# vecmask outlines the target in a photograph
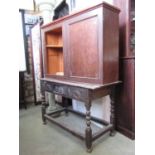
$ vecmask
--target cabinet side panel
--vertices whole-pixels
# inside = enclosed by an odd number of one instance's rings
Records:
[[[104,83],[108,83],[117,81],[119,77],[118,78],[119,68],[119,14],[105,8],[103,10],[103,16],[104,16],[103,20],[104,24],[103,28],[104,30],[103,35],[104,41],[103,45],[104,51],[103,55],[104,63],[103,67],[104,69]]]

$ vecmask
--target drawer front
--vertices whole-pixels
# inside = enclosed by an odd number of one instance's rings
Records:
[[[68,87],[67,92],[69,97],[75,99],[82,101],[87,101],[88,99],[88,90],[86,89],[72,87]]]
[[[46,91],[56,94],[63,95],[67,94],[66,91],[67,90],[67,86],[56,84],[52,82],[41,81],[41,87],[42,91]]]
[[[66,97],[73,99],[76,99],[82,101],[88,101],[89,98],[88,93],[88,89],[76,87],[68,85],[61,85],[56,83],[44,81],[41,81],[41,87],[42,91],[46,91],[56,94]]]

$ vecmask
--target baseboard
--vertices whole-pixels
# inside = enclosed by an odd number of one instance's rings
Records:
[[[117,126],[117,131],[121,133],[129,138],[133,140],[135,139],[135,133],[121,126]]]

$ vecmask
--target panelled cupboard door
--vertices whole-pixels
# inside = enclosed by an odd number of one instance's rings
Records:
[[[81,14],[77,16],[66,21],[65,21],[64,25],[65,31],[65,35],[66,39],[64,40],[65,44],[64,43],[64,48],[66,55],[66,59],[68,60],[67,69],[68,67],[68,72],[67,72],[69,79],[84,82],[98,83],[102,83],[103,75],[103,70],[102,72],[103,66],[103,47],[102,43],[103,39],[103,22],[102,24],[103,18],[103,12],[102,8],[97,8],[97,9]]]

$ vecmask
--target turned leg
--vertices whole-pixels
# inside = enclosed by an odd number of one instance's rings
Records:
[[[111,113],[110,118],[110,122],[113,126],[113,127],[110,132],[110,136],[114,136],[116,134],[115,127],[115,106],[114,97],[115,99],[114,95],[114,91],[113,89],[110,96],[111,102],[110,100],[111,107],[111,111],[110,109]]]
[[[85,137],[85,141],[87,149],[87,152],[91,152],[92,150],[92,130],[90,124],[91,126],[91,117],[90,112],[91,102],[87,102],[85,105],[86,109],[86,122]]]
[[[65,109],[66,116],[68,116],[68,99],[64,97],[63,96],[63,101]]]
[[[67,117],[68,115],[68,101],[65,97],[64,104],[65,102],[65,111]]]

